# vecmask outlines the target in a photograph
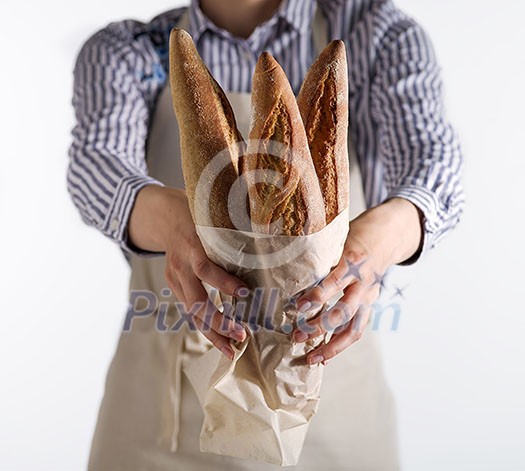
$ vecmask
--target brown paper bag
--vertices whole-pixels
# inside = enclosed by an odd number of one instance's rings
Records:
[[[306,365],[305,355],[325,339],[320,337],[304,343],[294,344],[289,335],[301,320],[295,306],[295,301],[300,294],[323,279],[340,260],[349,227],[349,210],[345,209],[321,231],[307,236],[270,236],[228,229],[197,226],[197,232],[209,258],[216,263],[245,281],[252,291],[248,296],[238,301],[220,293],[222,308],[229,307],[247,328],[249,335],[243,343],[232,343],[234,360],[230,361],[214,348],[186,365],[185,371],[197,394],[204,412],[204,418],[200,438],[201,451],[271,463],[285,466],[297,464],[310,420],[317,410],[323,370],[323,365]],[[323,307],[308,313],[308,319],[334,304],[342,294],[341,292]]]

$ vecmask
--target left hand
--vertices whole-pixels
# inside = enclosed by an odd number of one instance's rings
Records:
[[[380,205],[366,211],[350,223],[350,228],[340,261],[320,284],[304,293],[297,301],[301,313],[322,305],[339,292],[343,291],[343,295],[333,307],[298,327],[293,333],[294,342],[303,342],[334,330],[329,342],[322,344],[307,354],[307,364],[325,363],[361,338],[371,316],[372,305],[379,295],[382,277],[390,266],[405,261],[419,250],[422,237],[421,213],[417,207],[407,200],[393,197]]]

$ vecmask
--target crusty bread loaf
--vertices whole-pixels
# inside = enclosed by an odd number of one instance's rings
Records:
[[[348,206],[348,153],[347,149],[348,95],[346,56],[343,41],[334,41],[327,46],[308,72],[296,101],[284,71],[270,54],[264,52],[258,61],[253,79],[252,102],[252,116],[247,156],[242,157],[246,144],[237,128],[233,111],[225,94],[202,61],[188,33],[179,29],[173,29],[170,38],[170,82],[174,108],[179,123],[182,163],[189,205],[195,224],[236,229],[253,230],[267,234],[304,235],[319,231]],[[233,206],[228,204],[228,194],[239,174],[243,174],[248,185],[250,224],[242,227],[233,225],[232,216],[246,212],[245,201],[233,199]],[[203,171],[219,153],[223,156],[218,168],[205,178],[201,178]],[[206,184],[206,198],[195,197],[199,181]]]
[[[346,55],[343,41],[337,40],[331,42],[321,53],[306,75],[297,99],[299,108],[304,124],[308,140],[309,148],[319,181],[325,204],[327,225],[349,204],[349,182],[348,137],[348,78]]]
[[[182,165],[187,195],[191,213],[195,224],[227,228],[235,228],[229,215],[239,209],[234,207],[228,208],[228,194],[232,185],[238,176],[238,162],[244,141],[237,128],[233,111],[229,102],[222,89],[214,79],[200,57],[189,34],[181,29],[172,29],[170,36],[170,82],[174,109],[179,125]],[[220,161],[219,171],[214,172],[204,183],[208,186],[209,203],[207,206],[203,198],[195,198],[196,188],[202,173],[206,166],[221,152],[225,160]]]
[[[240,173],[245,176],[248,186],[252,226],[253,231],[267,234],[304,235],[316,232],[326,225],[324,204],[320,188],[308,147],[308,143],[296,100],[285,73],[275,59],[268,53],[263,53],[258,60],[253,78],[252,95],[252,115],[247,156],[240,160]],[[254,170],[264,170],[259,181],[255,182]]]

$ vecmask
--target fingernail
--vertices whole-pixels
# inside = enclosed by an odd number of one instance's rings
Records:
[[[244,297],[248,296],[249,292],[249,289],[245,286],[238,286],[234,291],[233,295],[236,297]]]
[[[235,340],[242,341],[244,340],[245,332],[244,328],[240,327],[240,330],[237,324],[231,332],[230,331],[230,336],[234,338]]]
[[[225,347],[222,348],[221,351],[229,360],[233,360],[233,352],[231,349],[231,348],[225,346]]]
[[[243,332],[245,331],[244,327],[240,324],[236,323],[235,325],[234,323],[234,328],[232,329],[239,332]]]
[[[324,361],[324,357],[321,355],[314,355],[310,357],[309,356],[308,363],[311,364],[316,364]]]
[[[312,306],[312,304],[310,301],[306,300],[302,301],[301,301],[298,306],[298,310],[303,313],[308,311]]]
[[[308,334],[300,330],[295,332],[294,333],[293,337],[295,342],[303,342],[307,340],[308,338]]]

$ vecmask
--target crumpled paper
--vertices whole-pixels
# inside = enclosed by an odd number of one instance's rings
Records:
[[[340,260],[348,231],[349,213],[347,208],[320,232],[304,236],[270,236],[229,229],[197,226],[197,233],[210,259],[246,282],[251,291],[246,297],[237,300],[223,293],[214,302],[223,312],[233,314],[246,328],[248,335],[244,342],[230,342],[235,354],[232,362],[214,348],[189,363],[184,370],[195,390],[204,412],[204,419],[200,436],[201,451],[271,463],[283,466],[297,465],[310,421],[317,410],[324,366],[306,364],[305,355],[324,340],[323,336],[296,345],[289,334],[299,323],[311,318],[337,302],[342,292],[335,296],[324,306],[311,311],[306,315],[297,313],[295,301],[305,290],[320,282]],[[214,292],[211,286],[205,285],[209,293]]]

